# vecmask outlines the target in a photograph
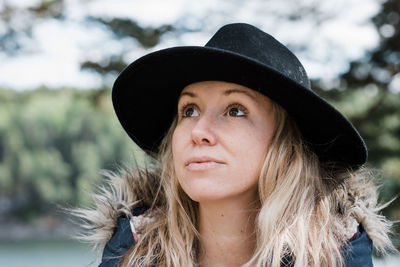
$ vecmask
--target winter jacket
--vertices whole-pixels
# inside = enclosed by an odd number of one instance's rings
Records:
[[[106,245],[103,252],[102,261],[99,267],[117,267],[121,258],[136,242],[136,234],[133,230],[131,224],[130,219],[122,216],[118,218],[118,219],[116,228],[112,237]],[[345,260],[345,267],[368,267],[373,266],[372,261],[372,241],[360,224],[357,232],[347,246],[343,249],[343,253]],[[137,208],[132,211],[133,218],[142,215],[146,210],[146,208]],[[288,267],[293,266],[292,262],[290,258],[283,258],[281,266],[284,267]]]
[[[131,222],[136,218],[141,218],[147,223],[146,216],[141,216],[151,205],[160,206],[165,202],[165,197],[162,192],[157,191],[159,187],[159,174],[146,170],[137,170],[132,172],[123,171],[117,174],[106,173],[109,179],[108,184],[100,190],[98,194],[94,195],[94,207],[90,209],[80,209],[74,213],[85,222],[83,226],[86,230],[83,239],[92,243],[103,252],[100,267],[112,267],[117,266],[121,257],[136,243],[137,237],[135,231],[135,224]],[[379,247],[382,243],[389,244],[385,239],[387,235],[387,229],[382,223],[382,217],[376,212],[380,211],[376,207],[376,195],[361,187],[354,187],[349,190],[350,197],[343,196],[342,208],[344,209],[343,216],[346,220],[342,233],[349,242],[342,250],[346,267],[367,267],[372,266],[372,242],[370,238],[374,241],[374,245]],[[282,258],[282,266],[288,267],[292,265],[292,260],[288,258]],[[153,203],[155,194],[158,194],[157,202]]]

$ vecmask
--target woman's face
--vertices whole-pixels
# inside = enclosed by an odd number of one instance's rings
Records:
[[[190,84],[183,89],[178,104],[178,124],[173,134],[172,143],[173,158],[176,174],[181,186],[190,198],[198,202],[233,198],[243,196],[257,197],[257,187],[259,176],[274,130],[275,126],[271,100],[263,95],[249,88],[237,84],[218,81],[207,81]]]

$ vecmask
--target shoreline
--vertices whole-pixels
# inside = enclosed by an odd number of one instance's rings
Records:
[[[75,238],[81,229],[79,226],[71,221],[70,218],[66,218],[54,216],[44,216],[36,219],[31,222],[22,222],[18,220],[14,219],[9,220],[5,221],[0,221],[0,241],[12,241],[35,240],[78,240]]]

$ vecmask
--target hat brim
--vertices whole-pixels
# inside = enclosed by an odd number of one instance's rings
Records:
[[[311,90],[297,83],[259,61],[225,50],[209,47],[186,46],[166,49],[151,53],[137,60],[124,69],[115,82],[113,87],[112,96],[113,104],[118,118],[124,129],[137,145],[146,151],[156,152],[162,139],[170,126],[176,113],[176,108],[178,97],[185,86],[198,81],[215,80],[237,83],[258,91],[281,105],[295,120],[305,141],[319,157],[321,161],[339,162],[354,168],[364,164],[367,158],[367,150],[364,142],[353,126],[341,113]]]

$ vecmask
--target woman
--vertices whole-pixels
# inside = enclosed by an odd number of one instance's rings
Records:
[[[302,65],[290,51],[271,36],[248,24],[230,24],[221,28],[204,47],[177,47],[154,52],[135,61],[120,74],[113,87],[113,104],[119,120],[130,137],[155,160],[147,168],[110,174],[110,188],[105,188],[96,196],[94,209],[77,211],[90,231],[84,237],[101,247],[103,253],[101,266],[367,266],[371,266],[372,241],[378,252],[394,248],[388,236],[391,223],[377,213],[383,207],[376,204],[376,190],[364,165],[368,154],[364,143],[354,126],[336,110],[311,90],[309,80]]]

